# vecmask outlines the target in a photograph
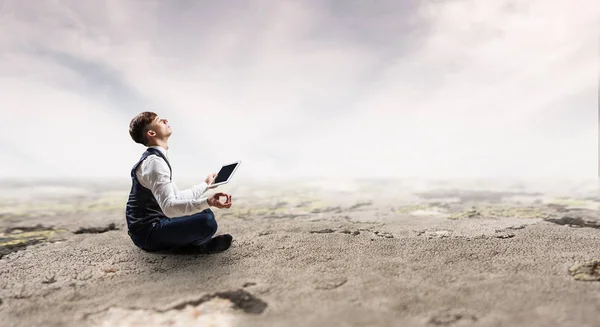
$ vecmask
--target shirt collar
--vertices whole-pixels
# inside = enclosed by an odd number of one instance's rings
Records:
[[[168,151],[162,147],[160,146],[149,146],[149,148],[153,148],[158,150],[166,157],[168,157]]]

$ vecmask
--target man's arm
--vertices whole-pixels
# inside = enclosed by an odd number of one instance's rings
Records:
[[[189,189],[186,189],[182,191],[177,190],[176,186],[173,184],[179,194],[184,198],[197,198],[201,196],[207,191],[210,189],[214,189],[218,186],[214,186],[210,187],[208,183],[212,183],[217,174],[213,172],[213,174],[208,175],[204,182],[201,183],[196,185]]]
[[[204,182],[201,183],[196,185],[195,185],[188,189],[180,190],[178,190],[175,184],[172,184],[175,189],[175,191],[180,198],[183,199],[195,199],[201,197],[208,189],[208,185]]]
[[[151,190],[163,212],[167,217],[171,218],[190,215],[204,210],[210,207],[208,203],[207,198],[202,196],[206,190],[206,185],[202,184],[197,185],[189,189],[179,191],[176,186],[170,179],[170,171],[168,165],[162,158],[155,156],[149,156],[140,166],[140,170],[138,175],[140,183],[145,187]]]

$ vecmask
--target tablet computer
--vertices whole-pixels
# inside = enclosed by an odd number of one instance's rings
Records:
[[[237,162],[230,163],[223,165],[217,174],[217,175],[211,184],[207,186],[212,187],[228,183],[235,172],[240,165],[242,161],[235,161]]]

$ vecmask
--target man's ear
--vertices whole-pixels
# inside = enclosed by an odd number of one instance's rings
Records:
[[[150,130],[146,133],[150,136],[155,136],[156,135],[155,131],[151,130]]]

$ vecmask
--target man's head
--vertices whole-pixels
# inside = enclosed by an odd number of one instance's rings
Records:
[[[129,127],[129,132],[132,139],[137,143],[145,145],[145,146],[158,145],[167,141],[172,132],[167,119],[161,118],[154,112],[142,112],[134,117],[131,121]]]

